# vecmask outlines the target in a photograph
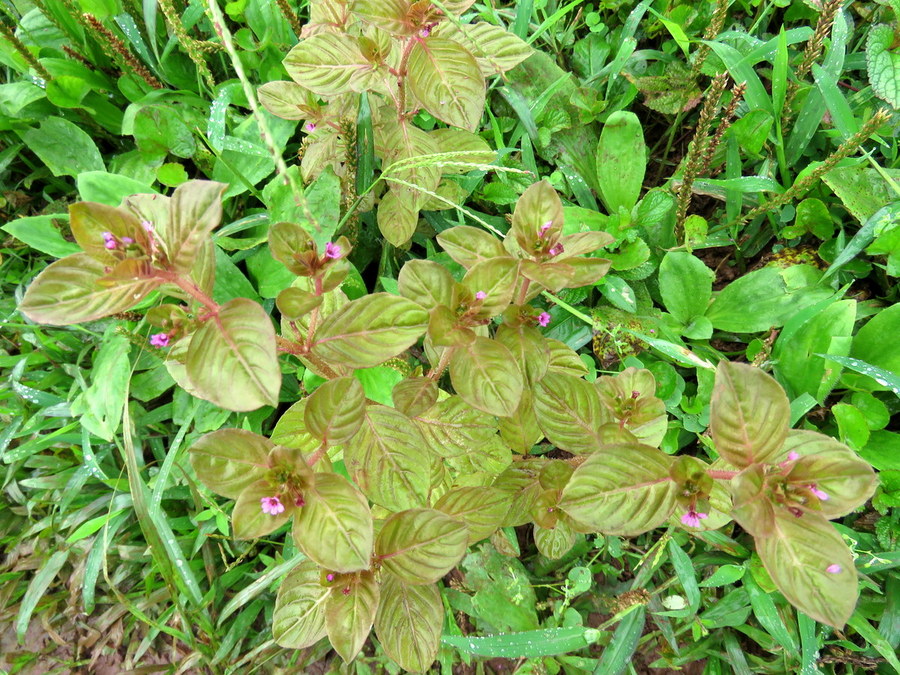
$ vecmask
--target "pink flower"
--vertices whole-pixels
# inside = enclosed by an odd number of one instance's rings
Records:
[[[545,327],[549,324],[551,319],[551,315],[546,312],[542,312],[538,317],[538,323],[541,327]]]
[[[419,31],[419,33],[420,37],[425,38],[427,38],[430,34],[430,29],[427,27],[423,28]]]
[[[275,516],[285,511],[285,507],[277,496],[272,497],[264,497],[260,499],[262,512],[274,516]]]
[[[309,122],[305,124],[305,129],[308,133],[312,133],[317,127],[315,123],[313,122]]]
[[[826,568],[826,572],[830,574],[838,574],[842,571],[842,567],[838,564],[831,564]]]
[[[800,455],[795,451],[790,451],[788,455],[788,460],[791,461],[795,461],[799,459]]]
[[[133,244],[135,240],[133,238],[125,236],[121,238],[123,244],[128,245]]]
[[[681,521],[684,525],[695,528],[700,527],[700,521],[709,517],[707,513],[697,512],[691,507],[687,512],[687,513],[682,516]]]
[[[538,238],[543,238],[546,234],[547,230],[549,230],[552,225],[552,221],[547,221],[539,228],[538,233]]]
[[[808,487],[813,494],[821,501],[826,501],[829,499],[829,495],[825,492],[818,488],[816,484],[810,484]]]
[[[114,236],[111,232],[103,232],[102,237],[104,241],[104,245],[106,249],[111,250],[117,249],[118,245]]]
[[[169,345],[170,336],[166,333],[158,333],[151,335],[150,339],[150,343],[152,346],[161,348]]]
[[[335,575],[332,573],[328,573],[326,576],[327,581],[331,582],[334,581]]]
[[[141,225],[145,231],[149,233],[153,231],[153,227],[152,223],[148,220],[147,221],[146,219],[141,221]]]
[[[482,291],[478,291],[477,293],[476,291],[475,298],[478,300],[484,300],[487,296],[486,292]]]
[[[325,258],[336,259],[341,257],[341,247],[333,242],[327,242],[325,248]]]
[[[548,252],[551,257],[555,257],[564,252],[564,246],[560,243],[555,244]]]

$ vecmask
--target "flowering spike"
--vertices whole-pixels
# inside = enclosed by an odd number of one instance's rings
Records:
[[[169,346],[169,342],[170,338],[167,333],[158,333],[150,336],[150,344],[155,347],[159,347],[160,348]]]
[[[548,312],[542,312],[538,317],[538,323],[541,327],[545,327],[550,324],[551,316]]]
[[[272,497],[264,497],[260,499],[262,512],[274,516],[276,516],[285,511],[285,507],[280,500],[278,496],[274,496]]]
[[[838,564],[831,564],[826,568],[826,572],[830,574],[837,574],[842,572],[842,567]]]
[[[331,242],[327,242],[325,248],[325,257],[332,259],[337,259],[341,257],[342,250],[340,246]]]

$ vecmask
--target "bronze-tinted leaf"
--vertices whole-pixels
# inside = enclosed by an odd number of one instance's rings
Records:
[[[440,593],[436,584],[410,586],[392,575],[384,575],[381,585],[381,602],[376,615],[374,625],[376,634],[388,656],[402,668],[411,672],[426,672],[437,657],[443,624],[444,610]]]
[[[475,59],[470,52],[457,42],[439,37],[430,37],[416,41],[411,50],[408,65],[407,85],[425,109],[435,117],[450,125],[473,131],[477,129],[483,112],[485,96],[485,80]]]
[[[462,282],[474,295],[482,291],[485,295],[477,316],[481,318],[487,318],[499,315],[507,308],[512,300],[518,276],[518,261],[510,257],[500,257],[474,264],[467,272]]]
[[[139,236],[147,237],[137,217],[129,211],[104,204],[91,202],[78,202],[69,206],[70,226],[74,238],[83,251],[107,265],[113,264],[116,260],[112,252],[106,248],[103,233],[108,232],[121,241],[124,236],[137,240]]]
[[[291,78],[307,89],[322,97],[331,97],[351,91],[359,92],[365,90],[372,78],[373,66],[361,51],[358,40],[346,34],[334,32],[325,32],[306,38],[293,47],[284,60],[284,66]]]
[[[550,350],[548,342],[537,328],[525,324],[511,325],[502,323],[495,335],[495,339],[506,346],[512,354],[515,361],[522,365],[528,383],[533,385],[544,377],[548,369],[550,358]]]
[[[509,495],[496,488],[490,487],[476,487],[457,487],[448,491],[434,504],[434,508],[464,523],[468,529],[468,542],[471,544],[490,536],[503,522],[512,500]]]
[[[268,470],[267,456],[273,447],[273,443],[264,437],[243,429],[221,429],[200,437],[190,448],[190,458],[192,466],[198,477],[213,492],[229,498],[237,498],[247,486],[261,479]]]
[[[280,499],[284,510],[274,515],[263,511],[262,500],[279,496],[276,489],[267,480],[263,479],[255,482],[245,488],[237,498],[232,515],[233,536],[238,539],[252,539],[264,536],[274,531],[286,523],[292,514],[293,505],[288,503],[286,499]]]
[[[222,216],[222,197],[228,185],[211,181],[192,180],[178,186],[173,193],[170,203],[171,214],[167,229],[163,232],[157,229],[157,233],[162,239],[171,264],[180,272],[191,272],[200,245],[220,223]]]
[[[499,419],[499,429],[502,440],[514,451],[523,454],[529,453],[533,446],[540,442],[545,437],[539,426],[534,410],[532,389],[525,388],[519,406],[513,415]]]
[[[545,248],[546,243],[558,237],[563,224],[563,214],[562,203],[556,191],[548,181],[545,179],[531,185],[521,196],[515,206],[510,233],[524,252],[529,255],[535,250]]]
[[[496,441],[497,427],[494,418],[490,415],[474,408],[458,396],[449,396],[415,417],[414,421],[422,433],[427,444],[437,457],[453,457],[476,451]]]
[[[469,226],[456,226],[443,231],[437,235],[438,242],[451,257],[455,261],[468,269],[480,262],[499,257],[505,257],[509,255],[500,241],[494,236],[480,229]]]
[[[353,437],[361,426],[365,410],[366,397],[361,384],[357,379],[350,377],[332,379],[319,386],[308,399],[304,414],[306,430],[320,440],[331,445],[337,445],[345,443]]]
[[[596,389],[589,383],[579,378],[556,372],[548,372],[534,389],[534,409],[538,424],[548,440],[561,449],[577,454],[597,452],[602,444],[598,431],[605,419]]]
[[[400,271],[397,281],[400,295],[414,301],[428,311],[439,305],[451,307],[453,303],[455,282],[453,278],[444,266],[429,260],[416,259],[407,262]]]
[[[439,511],[432,509],[412,509],[394,514],[386,520],[376,539],[376,553],[384,569],[390,572],[408,584],[430,584],[437,581],[451,570],[464,555],[468,540],[468,530],[463,523]]]
[[[345,663],[352,661],[363,646],[371,630],[380,598],[379,586],[371,572],[364,572],[349,579],[346,585],[338,584],[330,590],[325,605],[325,622],[329,640]]]
[[[277,405],[281,382],[281,372],[276,354],[275,333],[270,318],[258,304],[246,298],[237,298],[221,306],[218,313],[212,317],[194,334],[189,347],[186,364],[188,377],[203,397],[221,407],[236,411],[254,410],[264,405]]]
[[[507,348],[498,342],[482,337],[476,337],[471,344],[456,349],[450,361],[450,370],[451,380],[455,390],[470,405],[487,413],[502,417],[512,415],[518,407],[524,385],[521,371]]]
[[[534,537],[536,545],[541,554],[552,560],[559,559],[572,549],[577,539],[577,535],[565,520],[560,519],[552,529],[545,528],[538,525],[534,526]]]
[[[395,408],[405,415],[413,417],[426,411],[433,406],[437,399],[438,393],[438,388],[436,383],[433,379],[419,376],[406,378],[395,385],[392,391],[392,401]]]
[[[385,193],[378,205],[376,217],[380,232],[391,245],[398,247],[404,246],[411,238],[416,231],[419,215],[417,201],[411,201],[404,198],[405,186],[390,189]]]
[[[325,616],[325,604],[330,590],[320,584],[320,573],[317,567],[312,561],[304,560],[287,575],[279,588],[274,611],[272,630],[275,641],[284,648],[300,649],[313,645],[326,635]]]

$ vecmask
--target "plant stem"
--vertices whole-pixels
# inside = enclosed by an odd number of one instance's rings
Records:
[[[430,370],[427,376],[431,380],[436,381],[438,380],[448,365],[453,352],[456,348],[452,347],[446,347],[440,357],[438,364]]]
[[[712,478],[720,480],[731,480],[740,472],[736,471],[715,470],[707,470],[707,474]]]

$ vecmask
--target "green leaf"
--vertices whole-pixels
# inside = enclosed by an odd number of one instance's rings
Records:
[[[484,77],[505,73],[529,57],[534,50],[522,39],[501,27],[485,22],[457,25],[448,21],[442,24],[437,31],[438,36],[452,39],[464,45],[474,57]]]
[[[656,383],[650,371],[630,367],[613,377],[603,375],[594,382],[602,405],[608,413],[605,417],[610,418],[622,429],[628,431],[641,443],[655,447],[660,447],[668,427],[668,419],[664,402],[655,396]]]
[[[250,411],[265,405],[277,405],[281,382],[281,372],[276,353],[275,334],[270,318],[259,305],[248,299],[237,298],[221,306],[218,312],[204,323],[191,339],[186,361],[187,375],[199,394],[216,405],[233,411]]]
[[[345,34],[332,32],[323,32],[303,40],[292,48],[284,60],[284,65],[290,77],[303,87],[322,97],[332,97],[351,91],[361,92],[367,88],[371,80],[373,68],[360,49],[357,39]]]
[[[559,507],[573,519],[599,532],[629,536],[634,536],[659,526],[667,520],[674,509],[676,485],[668,476],[672,459],[657,449],[638,444],[608,445],[592,455],[576,469],[563,492]]]
[[[640,121],[634,113],[626,111],[616,111],[609,116],[603,126],[597,149],[597,180],[600,187],[600,195],[609,214],[617,214],[620,208],[630,211],[637,204],[646,170],[647,153]]]
[[[438,396],[438,388],[436,383],[432,378],[420,377],[410,377],[402,380],[395,385],[391,393],[392,403],[397,410],[410,417],[414,417],[426,411],[434,405]]]
[[[430,485],[430,454],[419,430],[406,416],[395,410],[379,405],[369,405],[361,429],[345,446],[344,461],[353,480],[370,499],[377,504],[393,511],[423,506],[427,503],[427,497]]]
[[[459,561],[466,551],[468,539],[468,528],[461,522],[439,511],[432,509],[412,509],[393,514],[385,522],[376,539],[375,550],[383,568],[408,584],[418,585],[435,583],[452,569]]]
[[[535,250],[540,249],[561,231],[564,219],[562,203],[556,191],[548,181],[544,179],[529,186],[516,203],[513,215],[510,233],[514,236],[522,251],[529,255]],[[549,227],[544,230],[543,226],[549,223]]]
[[[377,365],[390,358],[396,356],[414,343],[426,330],[428,318],[427,313],[416,303],[404,298],[386,293],[375,293],[350,302],[326,318],[316,333],[312,354],[328,361],[355,368],[363,368]]]
[[[519,406],[514,414],[508,417],[500,418],[499,423],[499,431],[504,443],[513,451],[524,454],[529,453],[533,446],[541,441],[545,437],[539,426],[534,410],[532,389],[525,388]]]
[[[278,490],[265,479],[261,479],[249,485],[241,492],[236,501],[232,515],[233,536],[237,539],[253,539],[267,535],[284,525],[289,519],[293,512],[293,505],[285,504],[286,508],[282,513],[274,515],[263,512],[261,505],[261,499],[277,496]]]
[[[40,273],[30,285],[19,308],[24,315],[38,323],[57,325],[67,325],[95,320],[109,315],[128,310],[161,284],[160,279],[137,276],[118,280],[112,285],[100,285],[100,280],[107,275],[106,265],[85,253],[76,253],[53,263]]]
[[[380,594],[379,586],[371,572],[365,572],[355,577],[346,586],[342,584],[332,587],[325,604],[325,621],[327,633],[331,643],[346,664],[352,661],[362,648],[371,630],[379,604]]]
[[[512,415],[517,409],[523,388],[522,374],[508,349],[500,343],[484,337],[476,337],[472,343],[464,347],[456,348],[450,362],[450,371],[451,381],[456,392],[470,405],[485,412],[501,417]]]
[[[285,648],[300,649],[313,645],[326,635],[325,616],[325,604],[328,597],[329,589],[321,585],[319,570],[313,561],[303,561],[286,576],[278,591],[272,625],[273,637],[278,644]]]
[[[142,106],[133,119],[133,133],[137,147],[141,154],[150,160],[160,159],[169,153],[185,159],[192,157],[196,151],[197,147],[191,128],[184,120],[181,112],[175,106],[162,104],[153,104]]]
[[[518,277],[517,273],[518,267],[517,261],[510,257],[501,257],[477,263],[470,268],[464,277],[462,282],[474,295],[480,292],[486,293],[478,312],[478,318],[485,318],[497,316],[507,308],[512,300]]]
[[[850,356],[855,360],[864,362],[870,366],[890,372],[896,377],[900,377],[900,350],[892,349],[889,341],[885,340],[885,336],[898,334],[900,330],[900,304],[894,304],[882,310],[867,322],[857,333],[853,340]],[[878,382],[878,377],[872,377],[883,387],[889,387],[885,382]]]
[[[689,253],[677,251],[670,251],[664,256],[659,268],[659,286],[664,305],[671,315],[686,325],[696,318],[704,315],[709,304],[712,292],[712,283],[715,275],[703,262]]]
[[[368,569],[373,547],[373,520],[367,500],[346,478],[337,474],[320,473],[315,476],[314,486],[304,492],[305,504],[296,510],[292,532],[294,541],[303,552],[319,565],[329,570],[345,573]]]
[[[549,371],[537,385],[534,391],[534,409],[538,424],[549,441],[559,448],[575,454],[596,453],[602,447],[598,431],[605,420],[597,391],[593,385],[577,377],[559,372]]]
[[[104,162],[96,145],[90,135],[73,123],[59,117],[49,117],[42,120],[38,129],[31,128],[19,134],[22,140],[27,146],[56,177],[66,175],[76,177],[82,173],[92,171],[105,171]]]
[[[16,219],[0,227],[4,231],[34,249],[57,258],[62,258],[81,250],[77,244],[67,241],[55,225],[56,221],[68,221],[68,214],[57,214],[53,215],[35,216]]]
[[[376,216],[379,230],[388,242],[395,246],[400,247],[407,243],[415,233],[418,223],[418,209],[413,208],[416,204],[403,200],[395,190],[389,190],[382,198],[378,204]]]
[[[410,34],[412,28],[407,16],[411,6],[409,0],[356,0],[352,5],[352,12],[365,22],[377,27],[393,35],[400,36]]]
[[[450,125],[473,131],[477,129],[483,112],[485,97],[485,80],[473,55],[461,45],[453,40],[437,37],[416,40],[410,52],[406,82],[413,94],[430,114]]]
[[[571,550],[577,540],[577,536],[566,520],[561,519],[556,522],[553,528],[547,528],[534,524],[534,534],[535,544],[542,555],[552,560],[558,560]]]
[[[795,606],[817,621],[841,630],[855,609],[857,597],[857,575],[851,553],[833,526],[822,518],[806,512],[800,519],[785,510],[775,510],[773,527],[767,536],[756,538],[757,551],[767,571],[783,595]]]
[[[321,385],[308,399],[304,414],[306,428],[309,433],[329,445],[339,445],[347,442],[355,435],[362,423],[366,399],[362,385],[356,378],[344,377],[331,380]]]
[[[458,396],[450,396],[414,417],[414,421],[424,437],[426,444],[436,457],[456,457],[488,447],[497,442],[497,426],[492,416],[471,406]]]
[[[101,346],[92,363],[91,376],[91,385],[77,398],[72,402],[71,408],[73,415],[80,415],[80,423],[92,433],[111,442],[119,428],[124,407],[128,397],[128,387],[132,372],[132,364],[129,356],[131,344],[127,337],[116,332],[115,327],[109,327],[104,335]]]
[[[866,61],[869,80],[876,96],[888,102],[895,108],[900,108],[900,53],[896,49],[890,50],[896,44],[893,26],[886,24],[879,24],[870,28],[866,43]]]
[[[516,659],[560,655],[584,649],[599,641],[603,631],[581,626],[573,626],[493,635],[481,637],[446,635],[442,636],[442,642],[464,653],[491,658],[505,658]]]
[[[744,364],[722,361],[717,369],[710,411],[710,429],[717,453],[734,466],[745,467],[753,463],[769,461],[780,451],[789,429],[790,409],[789,402],[783,390],[773,378],[757,368]]]
[[[200,245],[219,224],[222,217],[222,196],[228,185],[209,181],[194,180],[184,183],[174,190],[170,204],[171,218],[165,229],[158,228],[159,235],[162,239],[170,261],[179,272],[191,272]]]
[[[39,602],[44,596],[68,558],[70,552],[69,548],[63,548],[54,552],[31,578],[26,591],[20,602],[15,624],[17,638],[20,644],[24,644],[31,621],[32,615]]]
[[[272,114],[287,120],[304,120],[313,116],[316,102],[315,97],[310,94],[309,90],[293,82],[285,81],[272,81],[264,84],[257,89],[257,94],[262,105]]]
[[[549,366],[550,350],[546,340],[537,328],[523,324],[514,325],[502,324],[496,333],[494,338],[509,349],[516,363],[523,364],[527,382],[532,385],[544,377]]]
[[[251,432],[239,429],[222,429],[203,436],[194,443],[190,450],[190,458],[192,466],[198,477],[213,492],[229,498],[237,498],[246,487],[263,478],[268,470],[267,456],[274,446],[267,438]]]
[[[498,257],[505,257],[509,255],[499,240],[491,234],[477,228],[469,226],[456,226],[443,231],[437,237],[438,242],[450,256],[456,262],[468,269],[480,262]]]
[[[468,529],[468,543],[472,544],[488,537],[501,526],[511,501],[507,494],[496,488],[471,486],[453,488],[447,492],[434,504],[434,508],[464,523]]]
[[[381,585],[381,602],[375,617],[374,626],[377,637],[388,656],[402,668],[411,672],[426,672],[436,658],[440,643],[444,611],[440,593],[436,585],[407,585],[392,575],[384,575]]]

